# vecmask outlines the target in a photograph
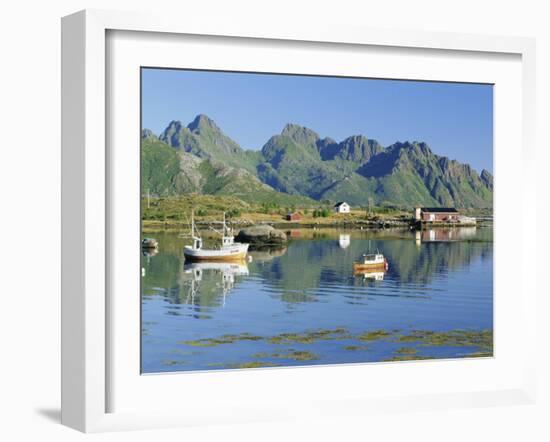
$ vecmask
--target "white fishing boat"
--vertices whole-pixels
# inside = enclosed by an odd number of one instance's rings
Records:
[[[191,233],[192,245],[185,245],[183,252],[186,260],[197,261],[235,261],[244,260],[247,254],[249,244],[236,242],[234,240],[234,235],[232,229],[227,226],[224,213],[223,215],[222,230],[218,231],[210,227],[214,231],[221,234],[221,245],[217,248],[203,248],[203,241],[195,225],[193,213],[191,217]]]
[[[354,273],[358,274],[363,273],[369,271],[373,272],[378,270],[379,271],[387,271],[389,267],[388,263],[385,257],[377,249],[377,253],[370,253],[362,255],[362,261],[358,262],[354,262],[353,267]],[[370,239],[369,241],[369,250],[370,248]]]

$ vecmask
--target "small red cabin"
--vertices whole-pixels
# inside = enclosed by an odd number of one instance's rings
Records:
[[[301,216],[299,213],[295,212],[291,212],[286,215],[286,220],[291,221],[299,221],[301,220]]]

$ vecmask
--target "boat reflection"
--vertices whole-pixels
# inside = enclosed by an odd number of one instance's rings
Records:
[[[362,276],[365,281],[383,281],[386,272],[385,271],[375,270],[364,270],[360,271],[354,271],[354,276],[358,277]]]
[[[186,262],[183,267],[184,274],[191,276],[186,303],[194,304],[196,297],[200,295],[200,290],[202,282],[207,278],[210,280],[217,280],[216,285],[221,289],[223,304],[224,307],[226,296],[234,288],[236,276],[247,276],[249,272],[246,261],[242,260],[243,261],[227,262],[204,261],[196,262]]]
[[[159,252],[158,248],[142,248],[141,251],[142,255],[148,258],[156,256]]]

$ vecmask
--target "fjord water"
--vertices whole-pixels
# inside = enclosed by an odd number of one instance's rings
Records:
[[[461,338],[450,341],[445,333],[460,331],[466,333],[488,332],[492,343],[493,315],[493,255],[492,226],[427,230],[420,232],[406,230],[368,230],[304,229],[291,231],[286,248],[250,251],[250,262],[235,265],[219,264],[186,264],[181,251],[187,240],[173,233],[155,234],[160,243],[158,253],[142,257],[142,373],[253,367],[368,362],[431,358],[453,358],[480,355],[480,346]],[[385,255],[389,263],[388,272],[353,276],[353,265],[363,254],[378,251]],[[429,341],[410,339],[411,335],[432,337]]]

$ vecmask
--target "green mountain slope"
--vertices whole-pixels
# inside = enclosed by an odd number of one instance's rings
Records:
[[[180,194],[186,192],[198,192],[216,195],[233,195],[248,201],[291,200],[298,205],[300,200],[310,203],[314,200],[348,201],[352,205],[367,206],[370,200],[376,204],[448,206],[482,208],[492,206],[493,176],[484,169],[480,175],[468,165],[435,154],[424,142],[397,143],[385,148],[376,141],[360,135],[351,136],[339,143],[329,137],[321,139],[317,133],[308,128],[293,124],[286,124],[281,133],[270,138],[260,151],[244,150],[205,115],[199,115],[186,126],[177,121],[172,121],[158,138],[145,129],[142,135],[143,180],[155,194]]]
[[[250,203],[269,203],[281,205],[313,205],[315,202],[309,198],[299,195],[292,196],[278,192],[268,185],[259,180],[256,175],[243,168],[236,168],[210,157],[202,158],[192,153],[174,148],[161,141],[149,132],[144,132],[141,145],[142,194],[150,193],[155,196],[165,196],[180,195],[186,193],[196,193],[225,196],[233,196]]]

